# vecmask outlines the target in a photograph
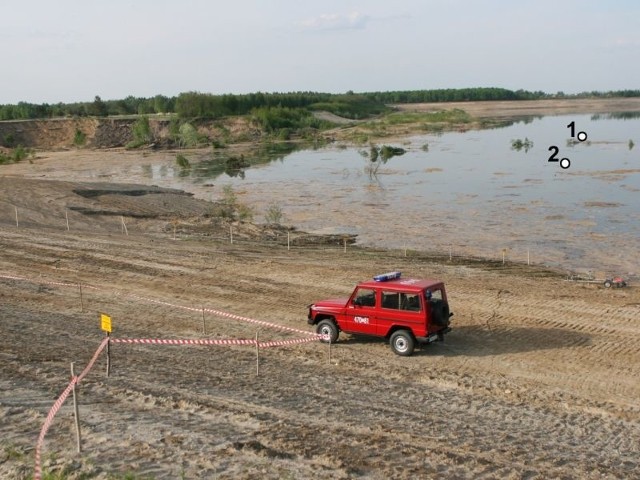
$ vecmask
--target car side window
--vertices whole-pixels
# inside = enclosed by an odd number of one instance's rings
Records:
[[[415,293],[411,293],[391,291],[382,291],[382,308],[419,312],[421,309],[419,295]]]
[[[421,309],[420,302],[420,298],[419,294],[413,293],[409,293],[401,295],[405,296],[401,299],[401,309],[410,311],[419,312]]]
[[[359,288],[356,293],[353,301],[354,305],[369,307],[375,307],[375,290],[363,288]]]

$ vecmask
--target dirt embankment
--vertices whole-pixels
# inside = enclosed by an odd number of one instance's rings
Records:
[[[54,150],[74,148],[110,148],[123,147],[134,140],[133,125],[137,121],[137,117],[117,118],[93,118],[67,118],[0,122],[0,146],[8,147],[20,145],[41,150]],[[234,117],[216,121],[198,121],[192,123],[199,135],[213,141],[224,143],[232,143],[260,139],[261,132],[245,118]],[[152,138],[149,143],[157,147],[169,146],[175,143],[172,139],[169,117],[151,116],[149,122]]]
[[[131,126],[135,120],[129,119],[118,119],[76,118],[78,119],[58,119],[11,121],[0,122],[0,142],[6,146],[19,145],[30,148],[47,149],[59,149],[80,146],[103,148],[123,146],[132,140]],[[80,141],[78,137],[84,136],[84,140]]]

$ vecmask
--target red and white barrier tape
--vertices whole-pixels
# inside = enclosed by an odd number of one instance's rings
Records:
[[[141,296],[139,295],[122,291],[112,292],[117,296],[124,296],[146,302],[196,312],[206,312],[214,315],[259,325],[265,327],[298,334],[307,335],[316,339],[320,337],[317,333],[307,331],[270,322],[255,319],[211,308],[200,308],[185,306]],[[39,281],[39,283],[61,286],[72,287],[78,287],[81,285],[85,288],[96,290],[101,288],[86,284]],[[34,280],[23,277],[7,275],[0,275],[0,278],[27,281],[36,283]]]
[[[74,385],[79,383],[90,371],[102,351],[106,346],[109,338],[105,338],[99,346],[88,365],[85,368],[80,375],[72,377],[71,381],[66,388],[54,403],[49,412],[46,418],[37,441],[35,453],[35,465],[34,480],[40,480],[42,472],[41,467],[41,452],[45,436],[52,423],[55,416],[66,400],[72,390]]]
[[[140,338],[111,338],[111,343],[132,344],[176,345],[256,345],[256,340],[250,339],[162,339]],[[259,348],[266,348],[278,346],[282,346],[308,343],[320,340],[319,336],[299,339],[261,342],[257,342]]]
[[[35,465],[34,480],[41,480],[42,471],[41,466],[41,453],[45,436],[52,423],[54,418],[66,400],[75,385],[81,382],[94,365],[97,359],[106,346],[108,342],[126,344],[183,345],[256,345],[260,348],[265,348],[306,343],[319,340],[318,336],[315,337],[289,340],[261,342],[251,339],[145,339],[117,338],[105,337],[94,354],[92,358],[80,375],[73,377],[68,385],[52,406],[46,418],[37,441],[35,452]]]
[[[99,356],[102,351],[106,346],[109,340],[109,337],[105,337],[94,354],[88,365],[85,368],[78,377],[78,382],[82,381],[89,372],[97,360]]]
[[[204,311],[215,315],[260,325],[266,327],[299,334],[309,335],[315,337],[319,336],[315,333],[285,326],[260,320],[253,319],[234,314],[213,309],[205,308]]]
[[[138,339],[124,338],[111,338],[111,343],[136,344],[145,344],[168,345],[255,345],[255,340],[235,339],[156,339],[142,338]]]
[[[70,287],[77,287],[81,284],[75,283],[56,282],[50,281],[44,281],[42,280],[37,283],[48,285],[52,285]],[[32,279],[27,278],[18,276],[4,275],[0,275],[0,279],[1,278],[24,281],[35,283]],[[88,289],[92,287],[87,286]]]
[[[277,341],[259,342],[259,348],[265,348],[290,345],[307,343],[315,341],[319,341],[323,336],[318,336],[316,337],[311,337],[300,339],[287,340]]]
[[[75,375],[66,388],[58,398],[50,410],[43,425],[37,441],[35,453],[35,465],[34,480],[40,480],[42,472],[41,467],[41,451],[45,436],[52,423],[55,416],[79,379]]]
[[[198,308],[179,305],[164,301],[144,297],[134,294],[129,294],[128,296],[139,300],[156,304],[197,312],[204,312],[223,317],[234,319],[274,329],[277,329],[288,332],[313,336],[318,336],[315,333],[260,320],[254,319],[215,309],[209,308]]]

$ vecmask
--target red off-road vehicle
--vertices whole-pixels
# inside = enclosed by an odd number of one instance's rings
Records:
[[[330,299],[317,302],[309,306],[308,323],[316,326],[316,331],[324,337],[324,341],[333,343],[337,341],[340,331],[347,333],[383,337],[389,340],[391,348],[398,355],[411,356],[417,343],[426,344],[443,339],[445,334],[452,330],[449,326],[451,316],[444,285],[441,281],[420,279],[402,279],[399,271],[376,276],[372,281],[366,281],[357,285],[349,298]]]

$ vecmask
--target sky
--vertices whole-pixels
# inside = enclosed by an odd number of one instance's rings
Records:
[[[92,101],[96,95],[105,100],[162,95],[173,96],[190,91],[218,94],[231,93],[310,91],[333,93],[475,87],[500,87],[515,90],[574,93],[596,90],[640,89],[640,3],[636,0],[331,0],[171,0],[0,0],[0,104]]]

